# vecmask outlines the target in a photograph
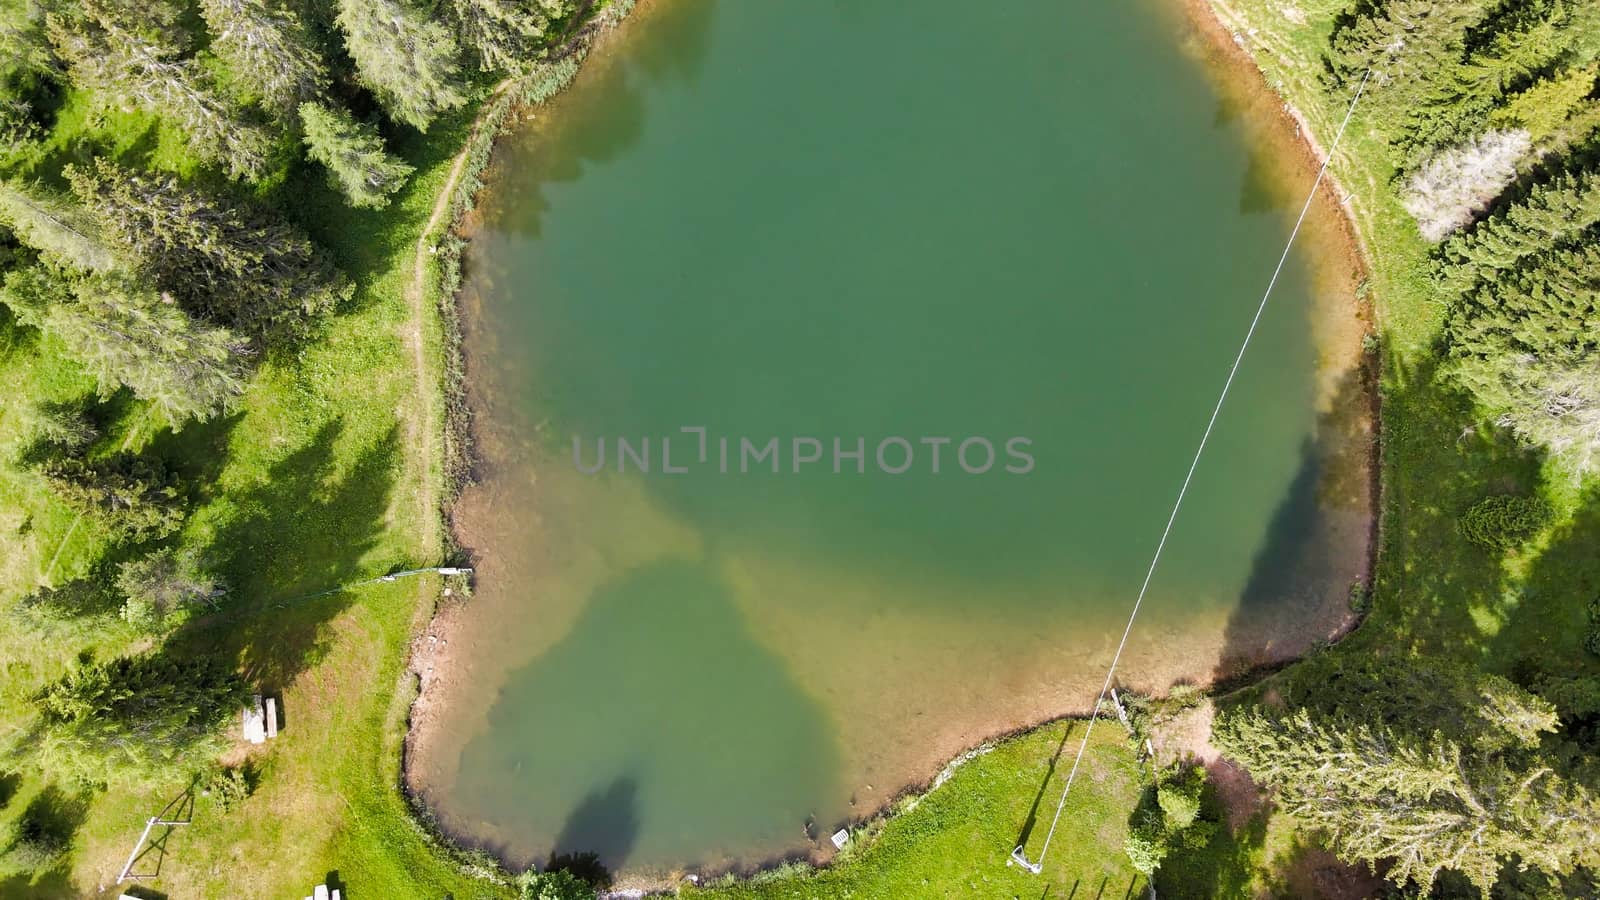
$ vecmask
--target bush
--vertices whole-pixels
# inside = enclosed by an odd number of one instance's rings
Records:
[[[1541,498],[1510,495],[1499,495],[1486,498],[1468,509],[1458,520],[1458,527],[1462,535],[1470,542],[1489,549],[1510,550],[1523,545],[1547,525],[1553,514],[1549,504]]]
[[[1198,766],[1191,766],[1180,771],[1158,787],[1157,802],[1164,816],[1167,828],[1172,831],[1182,831],[1194,824],[1199,815],[1201,806],[1200,800],[1205,781],[1204,770]]]
[[[595,888],[587,882],[567,870],[557,869],[542,873],[527,873],[520,880],[520,900],[593,900],[597,895]]]
[[[1152,814],[1145,814],[1129,832],[1125,845],[1125,850],[1133,867],[1147,877],[1154,873],[1166,856],[1169,849],[1166,834],[1158,817]]]
[[[214,770],[205,784],[204,791],[223,813],[228,813],[239,807],[254,791],[254,778],[242,767],[225,767]]]
[[[1349,608],[1352,613],[1359,616],[1364,615],[1370,610],[1372,595],[1371,590],[1362,580],[1358,579],[1351,582],[1349,597]]]

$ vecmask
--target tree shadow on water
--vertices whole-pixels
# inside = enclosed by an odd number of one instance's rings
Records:
[[[543,214],[551,207],[545,195],[545,185],[576,182],[596,165],[617,159],[639,144],[645,133],[648,101],[644,83],[670,81],[693,82],[702,70],[709,48],[709,35],[717,0],[683,0],[648,12],[650,26],[627,38],[631,42],[626,53],[599,66],[586,67],[579,86],[558,102],[583,103],[589,112],[582,116],[546,116],[531,131],[535,140],[509,141],[496,153],[495,170],[485,181],[495,187],[482,198],[484,219],[492,229],[536,239],[541,236]],[[547,127],[558,130],[552,134],[543,133]]]
[[[637,804],[638,782],[633,775],[623,775],[613,780],[607,787],[589,792],[569,815],[553,847],[547,870],[564,869],[596,886],[603,887],[611,883],[611,873],[624,864],[636,841],[639,829]]]
[[[1254,557],[1253,566],[1224,633],[1224,647],[1213,676],[1223,681],[1255,668],[1305,651],[1315,639],[1333,637],[1332,631],[1343,621],[1350,580],[1368,581],[1371,556],[1371,512],[1374,499],[1370,466],[1374,464],[1368,385],[1362,369],[1352,369],[1342,377],[1327,412],[1319,415],[1313,434],[1302,444],[1299,465],[1268,525],[1266,540]]]

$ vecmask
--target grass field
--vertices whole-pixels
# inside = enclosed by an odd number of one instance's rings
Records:
[[[1130,815],[1146,782],[1123,731],[1114,725],[1097,729],[1039,877],[1005,862],[1021,836],[1031,857],[1037,858],[1084,726],[1083,722],[1054,723],[1007,741],[961,765],[942,787],[898,809],[898,815],[856,833],[834,865],[821,870],[774,870],[756,879],[685,892],[687,896],[753,900],[765,898],[1115,897],[1144,896],[1146,884],[1122,852]]]

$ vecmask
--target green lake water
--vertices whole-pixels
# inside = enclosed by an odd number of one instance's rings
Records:
[[[584,850],[628,874],[747,864],[826,846],[826,835],[989,734],[1089,706],[1226,371],[1286,237],[1305,185],[1282,185],[1242,116],[1183,45],[1182,23],[1155,1],[1022,0],[1016,4],[651,0],[590,60],[575,86],[502,143],[468,258],[467,351],[484,466],[456,513],[463,540],[479,554],[477,593],[450,623],[411,775],[448,829],[519,864]],[[1120,671],[1128,686],[1156,689],[1296,652],[1341,627],[1350,583],[1363,570],[1369,525],[1362,398],[1320,315],[1354,306],[1298,255],[1285,273],[1190,493]],[[780,441],[780,470],[739,471],[738,438]],[[907,438],[915,462],[903,475],[880,470],[873,448],[891,436]],[[992,442],[998,458],[982,475],[961,468],[955,445],[975,436]],[[618,471],[616,438],[650,439],[650,472]],[[793,470],[793,437],[818,438],[823,459]],[[1027,437],[1031,471],[1005,472],[1010,437]],[[848,451],[864,440],[866,473],[848,456],[834,472],[833,439]],[[573,462],[574,437],[587,466],[605,441],[606,469],[586,475]],[[717,437],[733,440],[731,471],[719,472]],[[925,438],[949,438],[936,475]],[[662,437],[687,473],[662,472]],[[708,429],[706,463],[686,427]]]

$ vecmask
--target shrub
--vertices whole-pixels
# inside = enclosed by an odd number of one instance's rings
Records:
[[[1371,590],[1362,580],[1358,579],[1351,582],[1349,597],[1349,610],[1356,615],[1364,615],[1369,611],[1371,603]]]
[[[525,900],[593,900],[597,895],[595,888],[587,882],[567,870],[557,869],[542,873],[528,873],[520,879],[520,899]]]
[[[223,767],[213,771],[205,784],[204,791],[223,813],[228,813],[239,807],[254,791],[254,778],[242,767]]]
[[[1484,499],[1467,510],[1458,521],[1459,532],[1470,542],[1489,549],[1510,550],[1525,544],[1549,522],[1553,511],[1542,498],[1511,495],[1496,495]]]
[[[1167,837],[1158,816],[1146,813],[1130,831],[1125,843],[1125,850],[1133,867],[1147,877],[1154,873],[1169,852]]]
[[[1158,787],[1157,802],[1164,816],[1167,828],[1172,831],[1182,831],[1194,824],[1199,815],[1201,806],[1200,800],[1205,781],[1204,770],[1198,766],[1190,766],[1180,771]]]

